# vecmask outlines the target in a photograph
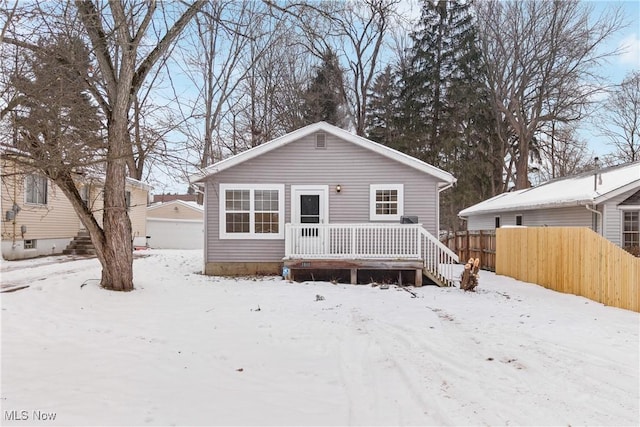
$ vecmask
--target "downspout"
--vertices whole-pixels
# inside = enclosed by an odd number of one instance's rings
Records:
[[[599,234],[602,235],[602,226],[603,228],[602,219],[602,213],[595,209],[596,206],[594,201],[592,201],[592,206],[594,207],[590,207],[588,204],[584,207],[589,211],[596,214],[599,218],[596,225],[597,230],[595,231]]]
[[[602,232],[603,225],[602,222],[602,213],[596,210],[595,197],[597,195],[597,191],[598,183],[602,184],[602,177],[598,174],[599,166],[599,158],[595,156],[594,161],[595,165],[594,180],[594,197],[591,201],[591,205],[594,207],[589,207],[588,203],[584,206],[587,210],[599,216],[599,221],[596,222],[596,228],[601,231],[594,230],[599,233],[597,234],[603,235]]]
[[[12,224],[12,248],[14,251],[17,246],[16,242],[17,212],[15,212]],[[15,164],[13,166],[13,200],[14,206],[17,202],[17,182]]]
[[[437,234],[436,232],[436,237],[439,241],[440,237],[440,204],[440,197],[437,198],[436,216],[437,214],[436,221],[436,227]],[[457,181],[454,178],[454,181],[443,187],[438,189],[438,196],[440,196],[440,193],[448,189],[453,187]]]

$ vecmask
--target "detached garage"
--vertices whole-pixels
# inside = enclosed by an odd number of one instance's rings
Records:
[[[147,228],[148,244],[151,248],[162,249],[202,249],[204,241],[203,207],[194,202],[186,202],[178,200],[168,202],[155,204],[147,207]]]

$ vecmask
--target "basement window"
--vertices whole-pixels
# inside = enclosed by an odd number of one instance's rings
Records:
[[[36,246],[37,240],[33,239],[28,239],[23,241],[23,245],[25,250],[28,249],[36,249]]]

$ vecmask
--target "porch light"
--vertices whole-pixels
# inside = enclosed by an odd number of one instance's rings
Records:
[[[340,193],[341,191],[341,186],[339,183],[335,188],[337,193]]]

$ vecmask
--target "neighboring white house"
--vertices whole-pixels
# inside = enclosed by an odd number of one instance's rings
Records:
[[[640,161],[629,164],[592,171],[574,176],[553,180],[532,188],[504,193],[460,211],[459,216],[467,221],[467,230],[490,230],[503,226],[576,226],[589,227],[617,245],[624,247],[638,247],[640,242]]]
[[[148,244],[151,248],[164,249],[202,249],[204,246],[204,227],[203,223],[204,207],[194,202],[187,202],[180,200],[172,200],[174,201],[153,204],[147,208],[147,228]]]

